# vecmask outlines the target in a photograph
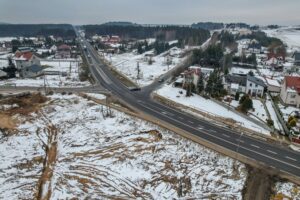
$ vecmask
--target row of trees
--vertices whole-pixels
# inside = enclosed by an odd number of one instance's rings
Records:
[[[109,25],[87,25],[82,27],[86,30],[85,31],[88,38],[96,34],[101,35],[117,35],[125,40],[136,39],[155,38],[160,41],[164,41],[179,40],[182,45],[199,45],[206,41],[210,36],[209,31],[201,29],[196,29],[188,27],[172,26],[137,26],[139,25],[131,26]]]
[[[58,36],[66,38],[75,38],[76,36],[75,32],[72,25],[66,24],[0,24],[0,37],[18,37],[22,36],[26,37],[45,36],[53,35],[54,36]]]
[[[220,62],[224,54],[223,53],[223,48],[220,46],[222,45],[214,45],[210,46],[204,51],[200,49],[197,49],[193,51],[192,60],[192,64],[195,65],[195,64],[202,65],[214,66],[214,67],[218,68],[222,65],[221,64]]]

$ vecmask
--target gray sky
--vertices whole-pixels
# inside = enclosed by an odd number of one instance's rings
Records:
[[[98,24],[110,21],[129,21],[138,23],[157,24],[190,24],[194,22],[206,21],[221,22],[243,22],[263,25],[267,24],[296,25],[300,25],[300,0],[0,0],[0,22],[17,23],[60,23],[83,24]]]

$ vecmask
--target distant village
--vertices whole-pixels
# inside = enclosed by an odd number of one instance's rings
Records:
[[[173,87],[182,88],[188,96],[198,95],[210,99],[219,101],[223,105],[249,116],[273,129],[282,135],[288,135],[296,142],[300,143],[299,135],[300,131],[300,114],[298,110],[300,106],[300,50],[291,48],[278,39],[268,36],[262,30],[246,27],[232,26],[216,31],[211,31],[211,38],[201,46],[193,45],[188,45],[180,40],[159,40],[155,38],[138,39],[134,38],[125,38],[116,34],[108,35],[94,34],[86,38],[98,51],[99,55],[115,66],[116,70],[124,74],[130,79],[141,86],[146,86],[159,79],[163,82],[166,80],[160,79],[161,75],[174,68],[183,61],[188,52],[192,52],[192,56],[184,70],[174,76],[168,83],[172,83]],[[80,73],[83,60],[81,56],[81,50],[77,45],[77,41],[54,36],[46,37],[40,36],[29,38],[1,38],[0,43],[0,79],[4,81],[5,85],[18,84],[16,79],[40,79],[36,83],[30,82],[30,85],[41,85],[46,76],[50,86],[72,86],[87,85],[91,83],[81,82]],[[61,62],[65,62],[63,68]],[[88,75],[84,81],[88,80]]]

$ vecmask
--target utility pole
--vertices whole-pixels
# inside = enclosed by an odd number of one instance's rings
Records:
[[[140,76],[140,69],[139,62],[137,62],[137,80],[139,80]]]
[[[44,90],[45,94],[47,94],[46,91],[46,85],[45,72],[43,78],[44,76]]]

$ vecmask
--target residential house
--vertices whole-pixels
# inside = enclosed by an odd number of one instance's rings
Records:
[[[120,43],[121,42],[121,38],[118,36],[111,36],[108,42],[112,44]]]
[[[26,78],[33,78],[39,76],[43,74],[43,67],[41,65],[33,64],[34,65],[27,66],[23,68],[22,69],[20,73],[21,77]]]
[[[225,76],[224,87],[224,89],[228,91],[229,94],[235,95],[237,92],[242,93],[246,93],[247,78],[246,76],[236,75],[229,74]]]
[[[283,64],[284,63],[282,59],[282,58],[271,57],[269,60],[267,60],[265,64],[268,66],[269,66],[275,71],[277,71],[282,72],[284,67]]]
[[[294,60],[294,64],[298,66],[300,66],[300,52],[294,52],[293,56],[292,57]]]
[[[16,55],[29,52],[33,52],[35,50],[31,47],[19,47],[15,53]]]
[[[267,90],[271,93],[279,94],[281,89],[281,86],[279,82],[278,81],[278,80],[267,78],[265,78],[267,87]]]
[[[192,66],[188,68],[189,69],[184,72],[184,77],[183,86],[187,85],[185,84],[193,83],[194,86],[197,86],[198,84],[199,79],[201,74],[201,67],[196,66]]]
[[[281,61],[285,61],[286,56],[284,52],[268,52],[267,55],[268,56],[268,60],[272,59],[270,58],[275,58]]]
[[[261,52],[262,45],[261,47],[261,45],[257,40],[253,39],[248,46],[247,53],[251,53],[260,54]]]
[[[262,97],[264,93],[267,86],[263,80],[254,76],[247,75],[247,78],[246,93],[249,95],[257,97]]]
[[[55,56],[55,58],[60,59],[66,59],[71,58],[71,47],[69,45],[63,44],[64,45],[60,45],[57,49]]]
[[[51,46],[50,50],[53,54],[54,53],[57,51],[57,47],[58,46],[55,45]]]
[[[289,105],[300,107],[300,77],[292,76],[286,76],[284,79],[281,89],[280,96],[281,99],[284,104]]]
[[[20,70],[26,67],[33,65],[40,65],[40,61],[38,57],[31,52],[25,52],[23,53],[19,51],[17,51],[15,55],[16,68],[19,70]]]
[[[100,36],[100,41],[104,43],[105,43],[109,42],[110,38],[110,36],[108,35],[102,35],[104,36]]]

